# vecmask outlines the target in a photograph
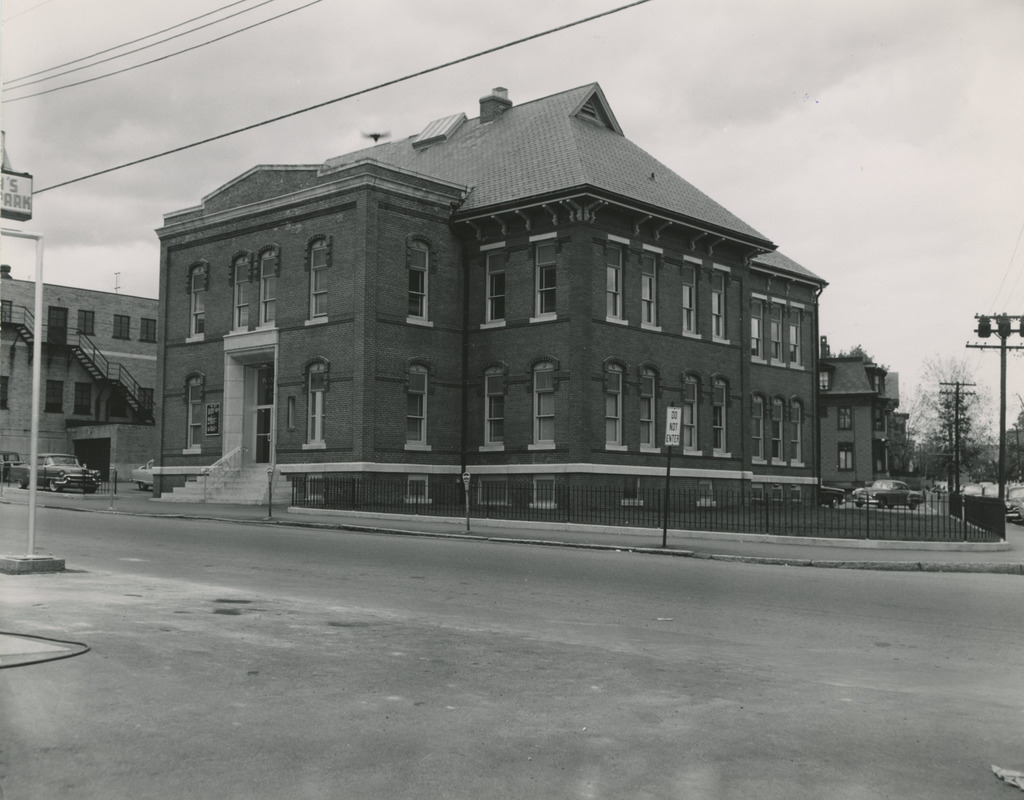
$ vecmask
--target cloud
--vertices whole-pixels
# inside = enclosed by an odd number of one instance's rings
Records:
[[[195,149],[41,195],[31,227],[47,234],[47,261],[52,273],[94,288],[111,288],[114,270],[143,286],[123,291],[155,295],[159,253],[155,233],[165,213],[197,204],[204,195],[259,163],[314,163],[368,145],[363,132],[387,130],[396,138],[414,134],[432,119],[462,111],[474,117],[479,96],[501,84],[516,104],[598,80],[629,138],[777,243],[781,250],[830,281],[822,300],[822,329],[841,347],[859,343],[902,374],[907,390],[924,355],[940,351],[962,353],[977,312],[1024,301],[1024,283],[1005,277],[1024,270],[1024,243],[1014,251],[1024,218],[1024,150],[1018,144],[1024,125],[1024,58],[1019,41],[1024,5],[1014,0],[867,0],[858,4],[746,0],[653,1],[628,11]],[[322,2],[276,22],[188,54],[76,89],[4,105],[4,123],[15,168],[34,173],[38,188],[300,109],[611,7],[584,0],[488,5],[486,14],[471,0],[379,0],[373,3]],[[54,1],[27,12],[34,0],[8,0],[3,57],[4,75],[20,75],[138,36],[210,9],[202,0],[124,3],[97,0],[86,8]],[[282,0],[267,6],[264,15],[301,5],[305,0]]]

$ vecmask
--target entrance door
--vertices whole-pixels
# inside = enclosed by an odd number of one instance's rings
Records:
[[[257,401],[255,411],[255,432],[256,436],[254,462],[259,463],[271,463],[274,410],[274,368],[272,364],[256,367],[256,395]]]

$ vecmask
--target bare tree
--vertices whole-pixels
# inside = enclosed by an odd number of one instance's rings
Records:
[[[922,382],[916,393],[901,407],[910,414],[908,428],[920,448],[920,461],[927,477],[931,479],[952,480],[956,438],[955,421],[959,420],[959,447],[961,472],[976,480],[995,480],[997,469],[994,456],[995,441],[992,432],[992,398],[987,388],[974,385],[974,374],[965,357],[934,355],[922,361]]]

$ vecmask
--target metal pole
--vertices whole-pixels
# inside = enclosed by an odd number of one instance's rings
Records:
[[[29,510],[27,556],[34,556],[36,519],[38,467],[38,447],[41,373],[43,287],[43,235],[26,233],[18,231],[4,231],[4,235],[34,240],[36,255],[33,348],[32,393],[29,475],[30,481],[28,506]]]
[[[998,495],[1000,502],[1004,501],[1005,495],[1005,472],[1006,406],[1006,336],[1000,336],[1000,405],[999,428],[999,455],[998,478],[999,484]]]
[[[273,500],[272,489],[272,484],[274,469],[273,465],[267,468],[268,482],[268,518],[272,518],[272,504]]]
[[[667,534],[669,503],[670,481],[672,453],[672,445],[667,445],[667,462],[665,482],[665,488],[663,500],[663,531],[662,548],[667,547]]]
[[[958,381],[955,386],[954,429],[954,485],[956,494],[960,494],[960,474],[961,470],[960,461],[960,391],[961,385]]]

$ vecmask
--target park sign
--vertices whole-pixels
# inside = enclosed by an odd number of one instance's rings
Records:
[[[1,218],[21,221],[29,221],[32,217],[32,178],[31,174],[9,171],[5,169],[2,172],[2,208],[0,214]]]

